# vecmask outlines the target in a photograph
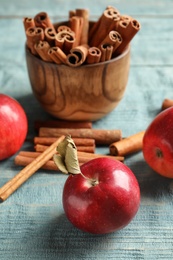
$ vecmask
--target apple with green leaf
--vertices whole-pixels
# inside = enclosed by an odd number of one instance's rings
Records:
[[[140,203],[140,190],[137,179],[129,167],[119,161],[103,157],[91,160],[79,167],[77,157],[76,148],[71,138],[67,137],[64,142],[61,143],[57,149],[61,156],[57,154],[53,157],[56,164],[61,171],[65,173],[70,173],[65,183],[62,197],[64,210],[67,217],[74,226],[83,231],[95,234],[103,234],[113,232],[123,228],[129,224],[137,213]]]

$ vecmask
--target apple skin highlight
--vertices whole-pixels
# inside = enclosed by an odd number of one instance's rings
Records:
[[[118,161],[106,158],[98,158],[90,161],[81,166],[81,171],[85,178],[80,174],[69,176],[66,181],[63,192],[63,205],[65,213],[70,222],[77,228],[89,233],[98,234],[103,234],[113,232],[123,228],[131,222],[138,210],[140,202],[140,189],[136,177],[126,165]]]

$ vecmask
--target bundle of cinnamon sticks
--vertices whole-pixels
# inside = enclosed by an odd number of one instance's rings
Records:
[[[105,157],[110,158],[114,160],[118,160],[123,162],[126,155],[142,150],[142,143],[144,131],[138,133],[133,135],[126,138],[122,138],[122,134],[121,130],[117,129],[93,129],[91,122],[74,122],[59,120],[54,121],[35,121],[35,128],[37,132],[37,136],[34,137],[33,141],[34,147],[34,151],[20,151],[15,158],[15,164],[20,166],[24,166],[24,168],[10,180],[0,188],[0,202],[4,201],[35,173],[40,168],[52,171],[59,171],[53,160],[53,155],[57,153],[56,149],[59,143],[63,141],[66,135],[71,135],[76,145],[77,149],[79,163],[80,165],[91,160],[95,158],[101,157]],[[95,148],[97,144],[100,145],[108,145],[110,149],[110,153],[108,155],[104,154],[99,154],[95,153]]]
[[[103,13],[98,20],[94,22],[89,21],[89,11],[86,9],[78,9],[69,11],[69,17],[68,22],[53,24],[49,16],[46,12],[41,12],[37,14],[33,18],[29,17],[25,17],[23,20],[24,27],[26,35],[26,45],[33,55],[35,55],[47,62],[52,62],[58,64],[64,64],[75,67],[85,64],[89,64],[101,62],[109,60],[121,54],[129,44],[132,39],[140,29],[141,27],[140,23],[132,17],[128,15],[121,15],[117,9],[111,6],[107,6]]]
[[[121,130],[117,129],[110,130],[104,129],[92,129],[92,123],[88,121],[80,121],[74,122],[76,121],[55,120],[41,121],[37,120],[35,123],[35,128],[38,134],[33,138],[34,151],[21,151],[15,158],[15,164],[23,166],[27,165],[36,158],[42,153],[60,137],[63,136],[70,135],[73,139],[77,148],[78,154],[79,163],[82,164],[92,159],[99,157],[107,156],[113,159],[123,161],[125,157],[121,156],[116,156],[100,154],[96,154],[95,151],[96,145],[108,145],[114,141],[118,141],[122,139],[122,134]],[[49,170],[58,170],[53,162],[52,158],[41,167]]]
[[[78,122],[73,121],[55,120],[41,121],[37,120],[35,123],[35,127],[37,134],[33,140],[34,147],[34,151],[21,151],[15,158],[15,164],[17,165],[26,166],[36,158],[42,153],[59,138],[63,135],[63,136],[70,135],[74,141],[78,152],[78,157],[80,165],[92,159],[99,157],[108,157],[113,159],[118,160],[123,162],[126,155],[136,152],[142,149],[142,142],[144,131],[137,133],[132,136],[126,138],[122,138],[122,131],[119,129],[93,129],[91,122],[84,121]],[[96,154],[95,149],[97,145],[105,145],[109,147],[110,154]],[[52,158],[41,166],[44,169],[53,170],[57,171],[57,168],[53,162]]]

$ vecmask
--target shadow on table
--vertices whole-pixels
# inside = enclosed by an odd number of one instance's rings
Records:
[[[131,170],[135,173],[136,176],[140,186],[141,192],[141,196],[144,197],[148,197],[156,199],[158,198],[165,197],[172,195],[173,191],[172,188],[173,184],[172,179],[167,178],[162,176],[158,174],[149,167],[145,161],[146,160],[140,159],[142,160],[137,160],[130,165]]]
[[[31,93],[24,96],[19,96],[21,97],[16,98],[19,103],[21,104],[25,111],[27,115],[36,118],[34,117],[38,117],[42,119],[52,117],[51,115],[50,115],[43,109],[38,101],[32,93]]]
[[[115,233],[103,235],[95,235],[83,232],[74,227],[66,218],[65,214],[61,214],[60,216],[47,223],[38,230],[37,231],[37,238],[34,239],[36,244],[31,239],[27,246],[31,248],[33,254],[34,256],[34,251],[38,251],[41,253],[40,257],[48,254],[50,257],[50,259],[85,259],[86,256],[90,257],[90,259],[95,259],[95,257],[103,256],[104,252],[103,252],[105,244],[109,244],[109,242],[112,237],[116,238],[121,231]]]
[[[21,104],[25,111],[28,119],[28,134],[30,135],[34,135],[34,121],[37,120],[43,120],[52,119],[53,117],[43,110],[43,109],[33,94],[32,93],[15,99]]]

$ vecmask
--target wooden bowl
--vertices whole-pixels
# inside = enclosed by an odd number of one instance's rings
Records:
[[[46,62],[31,54],[31,52],[26,48],[26,58],[29,77],[33,92],[35,96],[40,103],[44,110],[55,117],[66,120],[89,120],[93,121],[104,117],[116,107],[122,98],[127,84],[130,65],[130,46],[124,52],[124,53],[115,58],[111,59],[110,61],[102,62],[95,64],[83,65],[74,68],[64,64],[58,65],[50,62]]]

